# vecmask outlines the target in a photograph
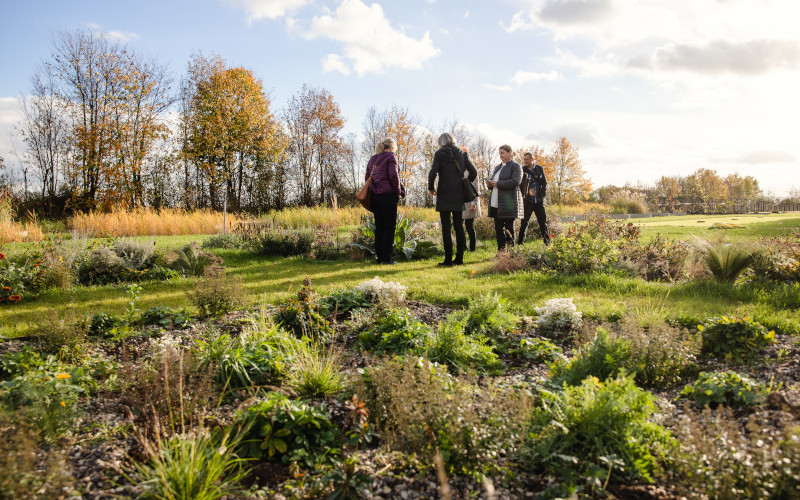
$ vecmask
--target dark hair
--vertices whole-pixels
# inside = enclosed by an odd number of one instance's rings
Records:
[[[507,152],[511,153],[512,151],[512,149],[510,145],[504,144],[499,147],[499,149],[505,150]]]
[[[523,156],[525,157],[529,157],[533,158],[533,157],[532,153],[528,152],[525,152]]]

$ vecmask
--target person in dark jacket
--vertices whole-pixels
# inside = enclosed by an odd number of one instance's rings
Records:
[[[365,182],[372,173],[372,180],[370,184],[371,198],[371,208],[374,214],[375,222],[375,251],[378,264],[385,264],[390,265],[396,263],[393,259],[394,243],[397,215],[397,208],[400,197],[405,196],[404,189],[399,179],[397,163],[394,153],[397,147],[394,139],[386,138],[378,144],[375,151],[382,151],[370,158],[365,175]]]
[[[499,251],[505,250],[506,245],[514,246],[514,220],[523,216],[523,202],[519,188],[522,178],[522,170],[519,164],[512,160],[512,148],[507,145],[501,145],[499,151],[502,163],[495,167],[486,182],[488,187],[492,189],[490,196],[488,215],[494,219],[495,232]]]
[[[477,176],[477,171],[468,156],[467,152],[458,148],[455,137],[449,133],[443,133],[438,139],[439,149],[435,152],[428,180],[428,188],[431,195],[436,197],[435,208],[440,214],[445,260],[438,264],[442,266],[463,265],[463,257],[466,247],[466,238],[462,218],[462,213],[465,209],[465,202],[462,190],[462,179],[466,170],[469,181],[473,181]],[[456,254],[453,260],[453,248],[451,232],[451,227],[455,229],[456,239]],[[434,185],[438,175],[438,185]]]
[[[542,166],[534,163],[532,153],[526,152],[523,157],[524,164],[523,169],[523,179],[520,187],[523,197],[524,212],[519,231],[517,242],[518,245],[523,245],[525,238],[525,233],[532,214],[536,215],[537,222],[545,245],[550,245],[550,237],[546,219],[546,214],[544,206],[544,199],[546,195],[547,181]]]

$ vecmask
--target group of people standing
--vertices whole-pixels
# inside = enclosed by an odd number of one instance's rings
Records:
[[[448,132],[438,137],[439,149],[435,152],[428,178],[428,190],[436,199],[435,208],[440,214],[445,259],[439,266],[462,265],[469,236],[469,250],[474,251],[476,247],[475,219],[483,215],[479,197],[469,201],[465,199],[463,184],[465,178],[480,192],[476,169],[470,160],[466,150],[458,147],[455,137]],[[486,182],[486,186],[491,189],[488,202],[488,216],[493,218],[498,251],[510,246],[523,244],[529,220],[534,213],[546,246],[550,243],[544,206],[547,183],[542,167],[534,163],[532,153],[524,153],[522,167],[514,161],[511,146],[503,145],[499,149],[501,163],[494,167]],[[399,178],[395,154],[396,142],[389,137],[378,143],[375,153],[368,162],[365,181],[372,175],[371,192],[371,209],[375,216],[375,252],[378,264],[393,264],[393,245],[399,199],[406,194]],[[514,223],[515,219],[522,219],[518,235],[515,240]],[[455,232],[456,243],[454,255],[451,228]]]

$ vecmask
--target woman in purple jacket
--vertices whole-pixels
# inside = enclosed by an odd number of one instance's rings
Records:
[[[386,138],[378,144],[377,150],[383,151],[370,158],[365,175],[365,182],[372,173],[372,181],[370,185],[371,197],[371,206],[375,219],[375,251],[378,263],[390,265],[396,263],[393,259],[393,250],[399,198],[404,196],[405,192],[399,179],[397,163],[394,152],[397,146],[395,140],[391,138]]]

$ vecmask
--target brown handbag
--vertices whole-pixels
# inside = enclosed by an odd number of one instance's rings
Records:
[[[371,173],[361,190],[356,194],[356,198],[359,202],[366,210],[371,211],[371,193],[369,188],[372,178],[372,174]]]

